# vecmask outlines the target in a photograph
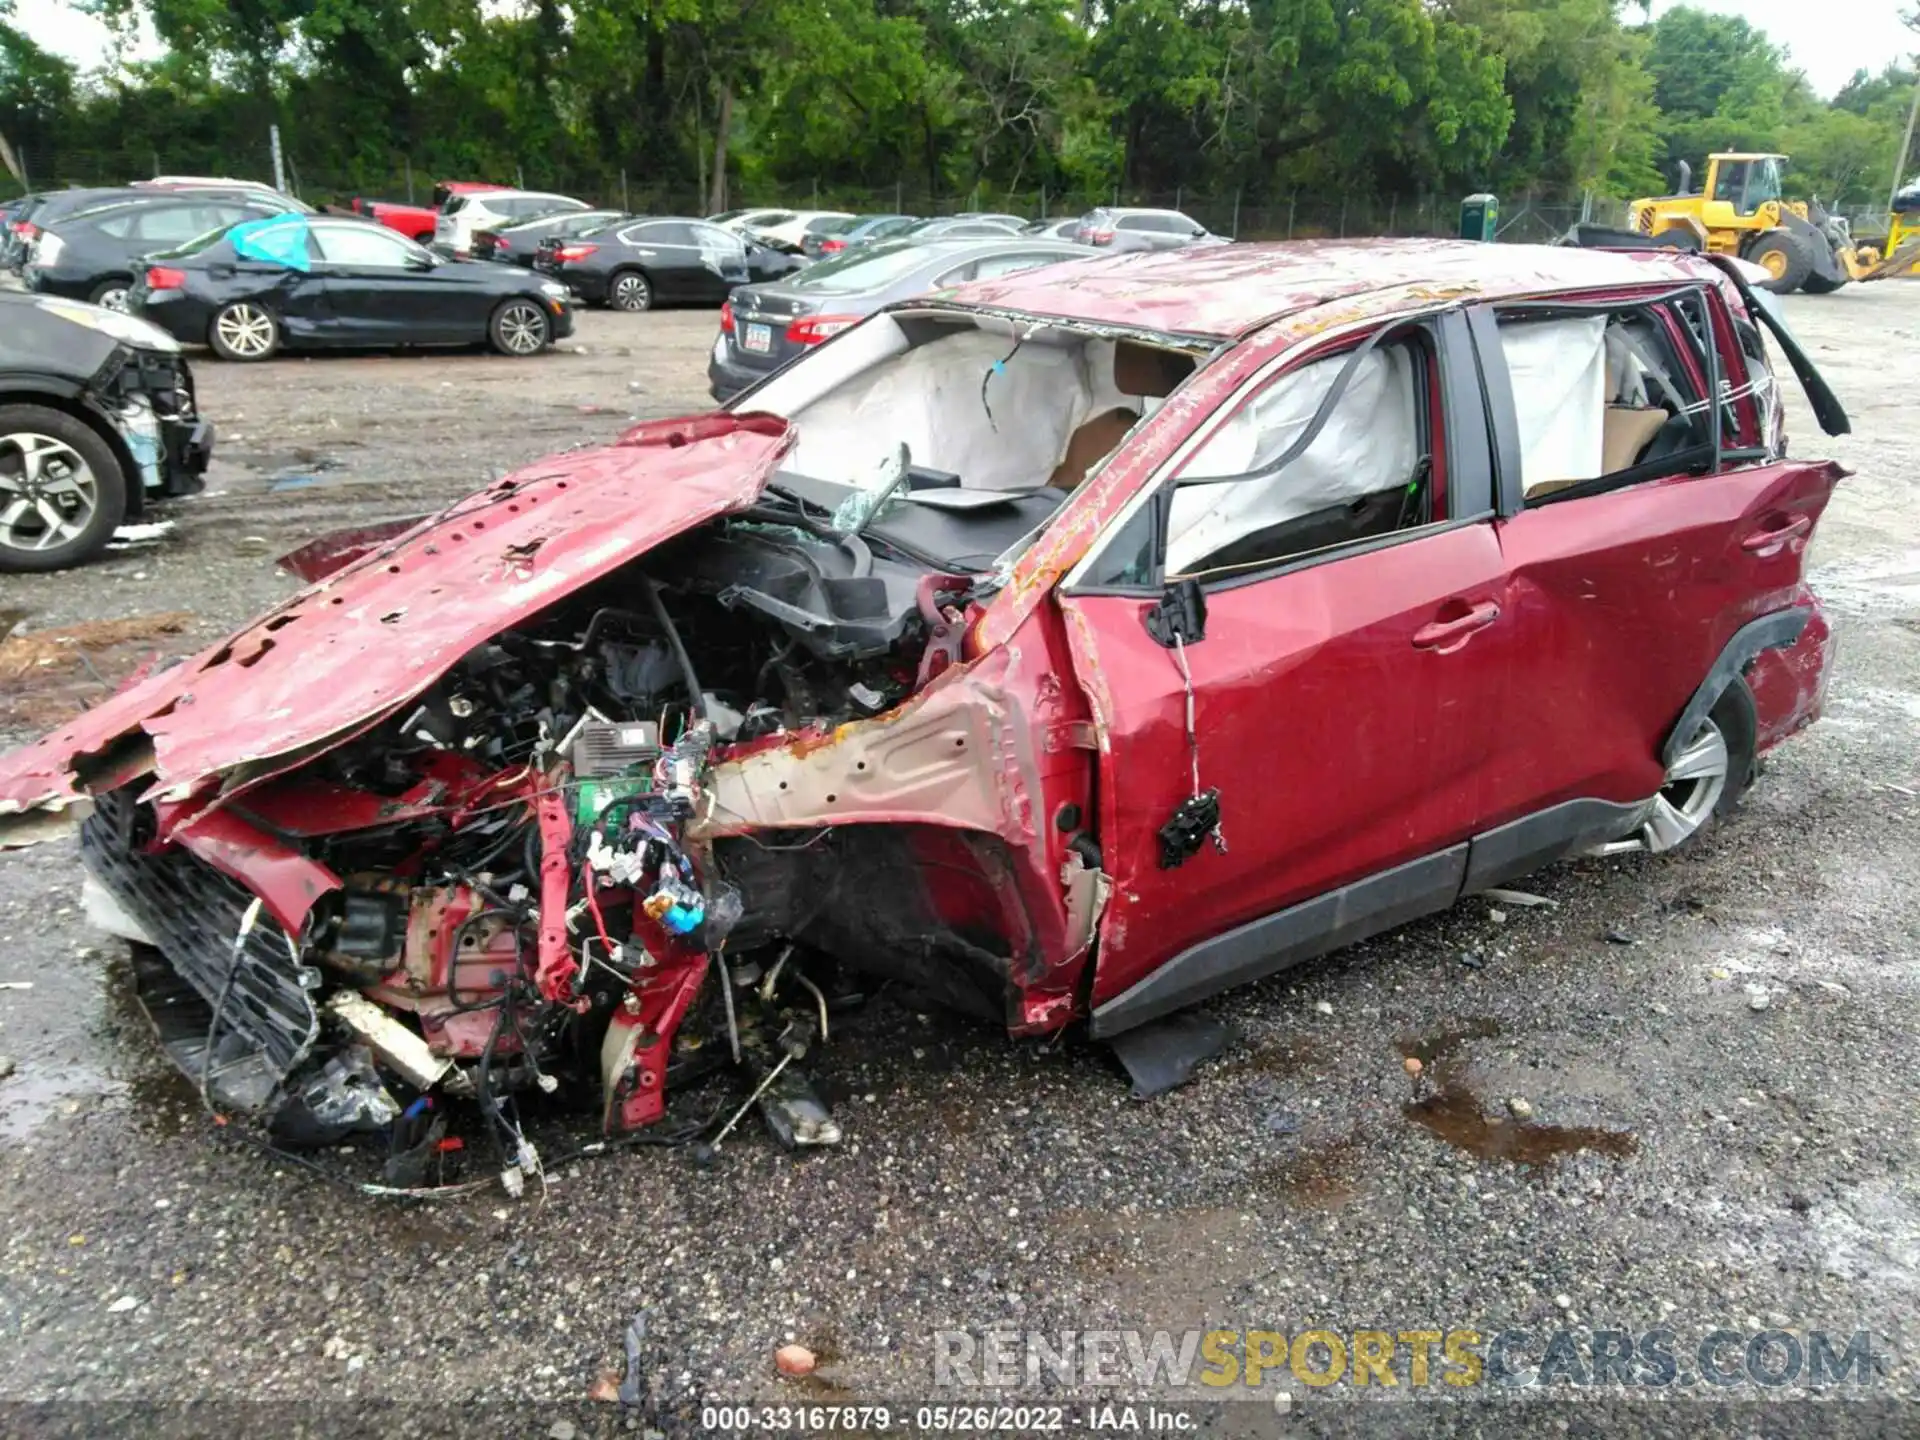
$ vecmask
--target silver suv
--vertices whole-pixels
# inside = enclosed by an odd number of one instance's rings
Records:
[[[1099,207],[1082,216],[1073,237],[1079,243],[1117,252],[1176,249],[1199,241],[1219,239],[1198,222],[1178,211],[1145,208]]]

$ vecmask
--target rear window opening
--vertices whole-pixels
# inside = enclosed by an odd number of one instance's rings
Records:
[[[1513,393],[1519,429],[1522,498],[1527,505],[1588,494],[1620,484],[1710,469],[1717,451],[1702,379],[1707,374],[1699,295],[1686,295],[1610,310],[1558,313],[1528,308],[1503,310],[1499,317],[1499,341]],[[1751,392],[1726,384],[1722,394],[1720,451],[1733,450],[1745,439],[1733,402]]]
[[[845,520],[891,485],[894,497],[869,524],[873,532],[949,569],[982,571],[1007,558],[1195,371],[1197,357],[1141,337],[1111,337],[1053,322],[1022,323],[996,317],[889,313],[870,320],[807,363],[770,379],[753,397],[752,408],[786,416],[800,435],[782,478],[788,489]]]

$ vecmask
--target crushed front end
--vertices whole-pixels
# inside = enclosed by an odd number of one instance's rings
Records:
[[[268,760],[235,752],[203,780],[157,784],[153,743],[203,704],[236,667],[270,668],[290,627],[350,606],[358,624],[404,631],[410,607],[353,596],[354,576],[381,575],[451,538],[349,547],[301,600],[194,663],[139,730],[64,750],[93,807],[81,830],[93,916],[139,946],[141,987],[172,1056],[216,1109],[263,1118],[281,1142],[327,1143],[359,1130],[396,1136],[388,1183],[414,1183],[451,1115],[474,1117],[511,1185],[539,1169],[521,1112],[535,1095],[591,1111],[605,1135],[641,1131],[668,1116],[669,1088],[726,1069],[786,1144],[831,1144],[841,1134],[801,1066],[854,1004],[886,980],[1027,1034],[1067,1024],[1092,924],[1093,867],[1059,825],[1034,823],[1055,790],[1091,810],[1088,726],[1047,672],[1059,663],[1044,640],[1026,656],[962,653],[981,582],[849,540],[804,506],[763,496],[620,562],[493,630],[396,707]],[[489,542],[511,570],[533,556],[509,536]],[[318,679],[292,693],[325,704]],[[262,715],[280,713],[270,692],[253,698]]]

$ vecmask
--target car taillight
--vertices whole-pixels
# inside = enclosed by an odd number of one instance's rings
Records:
[[[24,221],[17,221],[12,224],[11,229],[24,242],[31,242],[39,233],[39,228],[30,222]]]
[[[820,248],[823,253],[837,253],[845,250],[847,244],[843,239],[829,238],[822,242]]]
[[[186,273],[179,269],[164,267],[150,267],[147,272],[146,279],[147,288],[151,291],[173,290],[185,288]]]
[[[857,324],[860,316],[813,316],[794,320],[787,328],[785,336],[789,342],[806,345],[817,344]]]
[[[1112,243],[1115,237],[1115,231],[1111,229],[1090,231],[1086,233],[1087,242],[1093,245],[1102,246]]]
[[[597,252],[599,246],[592,244],[573,244],[559,247],[554,253],[555,260],[564,263],[575,262],[586,258]]]
[[[722,333],[732,334],[736,326],[730,300],[722,303],[719,314],[719,326]]]

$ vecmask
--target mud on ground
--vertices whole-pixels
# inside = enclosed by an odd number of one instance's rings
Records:
[[[0,1398],[582,1401],[643,1310],[650,1425],[693,1429],[699,1401],[928,1399],[936,1329],[1631,1329],[1872,1329],[1889,1362],[1880,1388],[1910,1397],[1920,1255],[1913,1037],[1920,1023],[1920,571],[1910,377],[1888,361],[1888,335],[1920,335],[1920,285],[1885,284],[1789,301],[1791,319],[1854,415],[1854,435],[1828,443],[1794,396],[1795,451],[1834,454],[1854,468],[1820,527],[1815,572],[1843,639],[1827,719],[1776,753],[1742,813],[1681,857],[1567,865],[1522,883],[1555,907],[1468,905],[1219,1002],[1245,1038],[1184,1090],[1141,1105],[1097,1050],[1022,1046],[943,1017],[883,1003],[815,1068],[849,1133],[841,1151],[794,1161],[751,1126],[702,1174],[680,1152],[626,1152],[566,1173],[538,1204],[491,1194],[430,1210],[378,1205],[220,1137],[165,1067],[126,994],[124,953],[81,924],[70,845],[0,857],[0,983],[0,1049],[13,1066],[0,1085]],[[200,362],[203,405],[223,431],[211,487],[165,541],[60,577],[0,582],[28,632],[146,620],[139,635],[86,651],[106,679],[151,653],[194,650],[291,588],[269,559],[323,529],[423,511],[536,456],[701,404],[711,314],[590,315],[568,352],[531,364],[477,355],[322,358],[243,368]],[[89,677],[60,647],[22,678],[0,662],[1,727],[18,734],[86,694]],[[791,1338],[828,1356],[826,1376],[801,1387],[773,1376],[772,1349]],[[1413,1093],[1406,1056],[1426,1064],[1428,1090]]]

